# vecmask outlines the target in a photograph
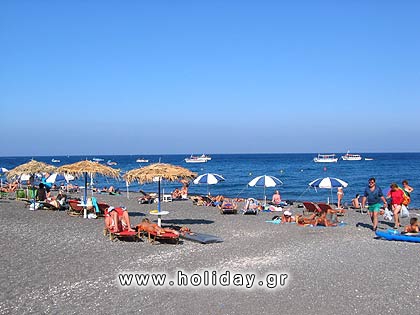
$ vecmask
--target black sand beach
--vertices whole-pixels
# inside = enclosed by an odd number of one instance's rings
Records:
[[[375,240],[368,216],[351,210],[341,219],[348,224],[343,227],[319,228],[298,226],[294,224],[277,225],[264,222],[273,218],[274,213],[262,213],[257,216],[221,215],[216,208],[194,206],[190,200],[162,204],[164,209],[170,212],[164,219],[164,224],[187,226],[194,231],[221,236],[225,242],[205,245],[182,240],[178,245],[140,242],[111,241],[103,235],[103,218],[90,219],[68,216],[65,211],[30,210],[20,201],[2,199],[0,203],[1,233],[1,287],[0,314],[50,313],[55,314],[115,313],[174,314],[313,314],[382,314],[387,313],[410,314],[417,313],[420,306],[420,285],[417,278],[420,244]],[[117,275],[121,272],[164,272],[173,277],[178,270],[191,273],[207,270],[229,271],[233,273],[251,272],[262,278],[267,273],[288,273],[285,286],[274,289],[263,288],[256,285],[251,289],[198,287],[192,288],[167,287],[163,288],[143,287],[120,288]],[[134,193],[129,200],[124,196],[99,195],[97,199],[115,206],[125,205],[129,210],[133,225],[137,224],[145,217],[155,220],[148,212],[156,208],[156,204],[140,206]],[[390,226],[381,219],[380,228],[387,230]],[[409,219],[402,219],[402,224],[406,225]],[[295,209],[293,213],[300,213],[303,209]],[[419,211],[412,211],[410,215],[417,215]]]

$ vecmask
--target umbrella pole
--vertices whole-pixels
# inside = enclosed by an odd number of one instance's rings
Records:
[[[87,202],[87,172],[85,172],[84,175],[85,182],[84,197],[83,203],[84,205],[84,218],[87,218],[87,210],[86,206]]]
[[[159,177],[158,186],[158,212],[162,211],[161,210],[161,198],[160,187],[161,189],[160,180],[161,180]]]
[[[129,199],[129,185],[127,181],[126,180],[126,185],[127,199]]]

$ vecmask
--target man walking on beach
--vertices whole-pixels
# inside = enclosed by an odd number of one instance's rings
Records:
[[[368,210],[371,220],[373,224],[373,231],[377,231],[378,218],[378,214],[381,208],[381,199],[383,203],[385,209],[387,206],[387,202],[382,192],[381,188],[376,185],[376,178],[370,178],[368,182],[368,187],[366,187],[362,201],[362,209],[365,208],[366,200],[368,201]]]

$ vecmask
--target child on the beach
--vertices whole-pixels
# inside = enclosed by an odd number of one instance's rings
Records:
[[[410,221],[410,225],[409,225],[405,227],[404,232],[409,233],[419,233],[418,219],[416,218],[411,218]]]

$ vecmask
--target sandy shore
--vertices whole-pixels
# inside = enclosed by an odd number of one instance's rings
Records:
[[[420,244],[375,240],[367,215],[351,211],[342,219],[348,224],[344,227],[330,228],[299,227],[294,224],[276,225],[264,222],[272,217],[273,213],[262,213],[258,216],[222,215],[215,208],[194,206],[190,200],[162,204],[164,209],[170,212],[164,219],[165,224],[186,225],[195,231],[219,236],[225,239],[223,243],[204,245],[183,240],[179,245],[165,244],[152,245],[146,242],[111,241],[103,235],[103,219],[90,220],[67,215],[64,211],[29,211],[22,201],[0,200],[1,236],[1,287],[0,314],[43,313],[65,314],[86,313],[104,314],[137,312],[149,314],[251,314],[262,312],[266,314],[379,314],[390,313],[411,314],[420,307],[420,286],[417,277]],[[117,276],[118,272],[166,272],[173,277],[178,269],[186,272],[200,272],[207,269],[236,272],[252,272],[262,278],[267,273],[288,273],[287,285],[276,289],[264,289],[255,285],[254,289],[220,288],[143,288],[136,286],[125,290],[119,286]],[[98,200],[115,206],[124,205],[129,209],[134,226],[156,205],[139,205],[134,194],[129,200],[124,196],[97,195]],[[380,227],[386,230],[390,226],[381,220]],[[418,215],[419,211],[412,211],[411,215]],[[407,225],[408,218],[401,221]]]

